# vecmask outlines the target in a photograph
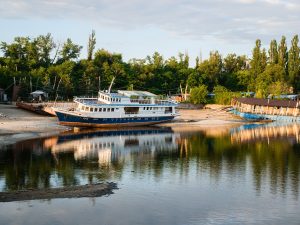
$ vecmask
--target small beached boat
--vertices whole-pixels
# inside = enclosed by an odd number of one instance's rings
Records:
[[[281,121],[296,122],[300,122],[300,105],[298,101],[290,100],[275,100],[269,99],[247,98],[234,98],[232,101],[232,105],[233,109],[232,112],[237,115],[238,115],[247,120],[260,120]]]
[[[98,98],[85,98],[76,97],[74,100],[77,106],[73,109],[67,109],[53,108],[59,120],[60,124],[78,127],[105,127],[128,126],[136,126],[147,125],[171,121],[178,115],[175,110],[177,104],[175,101],[168,99],[159,99],[156,95],[146,91],[134,91],[120,90],[115,93],[110,93],[110,87],[108,91],[98,91]]]

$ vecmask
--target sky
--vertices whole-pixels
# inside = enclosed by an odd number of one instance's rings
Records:
[[[83,46],[81,58],[87,57],[86,48],[89,36],[94,29],[96,33],[96,49],[103,48],[111,52],[121,53],[125,61],[134,58],[144,58],[148,55],[152,55],[157,50],[166,59],[172,56],[178,56],[179,52],[188,53],[192,61],[198,56],[202,55],[203,60],[209,56],[209,52],[217,50],[224,56],[230,53],[250,56],[256,39],[261,39],[263,46],[267,48],[271,40],[276,38],[279,43],[282,35],[286,35],[288,44],[293,36],[300,33],[300,0],[294,0],[84,0],[0,0],[0,41],[11,43],[16,36],[28,36],[33,38],[43,34],[51,33],[55,42],[63,42],[70,37],[74,43]]]

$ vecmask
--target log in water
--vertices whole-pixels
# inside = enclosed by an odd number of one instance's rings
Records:
[[[88,184],[90,185],[73,186],[58,188],[40,189],[22,190],[6,192],[0,192],[0,202],[22,201],[27,200],[49,199],[60,198],[70,198],[93,197],[99,197],[105,195],[113,194],[113,190],[117,188],[117,184],[112,182],[106,182],[108,183]]]

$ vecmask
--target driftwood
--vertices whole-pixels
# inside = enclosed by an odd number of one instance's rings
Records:
[[[71,198],[94,197],[99,197],[105,195],[113,194],[113,190],[117,188],[117,184],[112,182],[108,183],[102,183],[85,185],[77,186],[64,187],[60,188],[38,189],[21,190],[15,191],[4,192],[0,192],[0,202],[22,201],[27,200],[51,199],[58,198]]]

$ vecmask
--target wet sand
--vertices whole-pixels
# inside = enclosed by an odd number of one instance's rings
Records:
[[[63,131],[72,130],[70,127],[59,125],[56,117],[49,117],[40,115],[20,109],[14,105],[0,105],[0,146],[5,145],[12,144],[19,141],[28,139],[48,136],[55,135]],[[239,126],[246,122],[227,111],[228,107],[220,105],[208,105],[203,109],[189,110],[185,109],[179,110],[180,116],[170,123],[159,124],[158,126],[171,127],[174,131],[197,130],[204,130],[212,132],[218,131],[219,132],[223,130],[224,132],[230,128]]]

